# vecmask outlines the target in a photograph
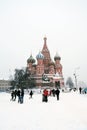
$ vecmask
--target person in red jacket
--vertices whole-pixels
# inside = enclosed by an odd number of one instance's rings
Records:
[[[42,101],[43,101],[47,102],[48,100],[48,91],[49,90],[45,89],[43,91],[43,96]]]

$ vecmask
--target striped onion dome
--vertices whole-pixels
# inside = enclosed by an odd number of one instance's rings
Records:
[[[40,52],[39,52],[36,57],[36,59],[44,59],[44,55]]]

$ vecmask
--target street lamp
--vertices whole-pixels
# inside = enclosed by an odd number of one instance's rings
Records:
[[[73,74],[75,78],[75,85],[77,89],[77,77],[76,73]]]
[[[76,67],[78,68],[75,68],[75,71],[73,75],[74,75],[75,79],[75,86],[77,90],[77,77],[78,75],[76,73],[77,70],[81,68],[80,67]]]

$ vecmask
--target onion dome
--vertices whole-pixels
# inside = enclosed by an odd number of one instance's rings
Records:
[[[27,61],[27,63],[35,63],[35,60],[31,54]]]
[[[44,59],[44,55],[40,52],[39,52],[36,57],[36,59]]]
[[[61,60],[61,58],[58,54],[57,52],[54,58],[55,62],[57,60]]]

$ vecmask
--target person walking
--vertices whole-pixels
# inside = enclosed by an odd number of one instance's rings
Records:
[[[33,92],[31,89],[30,94],[30,98],[32,98]]]
[[[14,101],[14,89],[11,93],[11,97],[10,101]]]
[[[79,87],[79,93],[81,94],[82,89],[83,88]]]
[[[48,102],[48,90],[46,89],[44,89],[42,97],[42,101],[44,102]]]
[[[20,89],[18,89],[17,93],[18,99],[18,103],[20,103]]]
[[[14,100],[16,101],[17,94],[17,90],[15,88],[14,93]]]
[[[20,94],[20,103],[22,104],[24,100],[24,89],[22,87]]]
[[[57,95],[57,100],[59,100],[60,89],[59,91],[58,87],[56,91],[55,89],[56,97]]]

